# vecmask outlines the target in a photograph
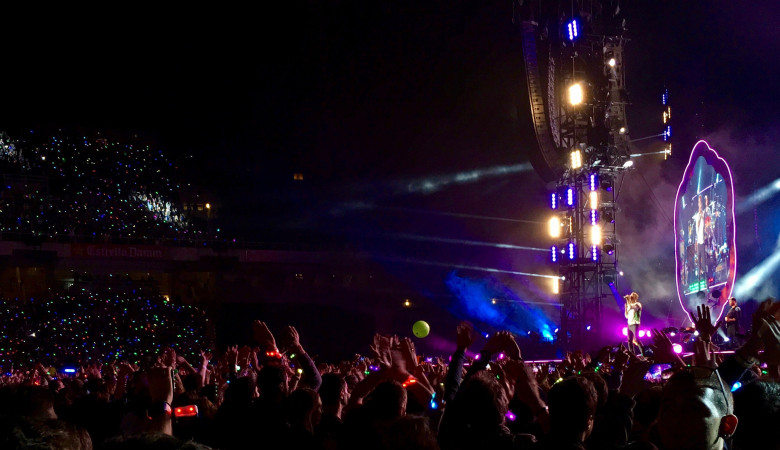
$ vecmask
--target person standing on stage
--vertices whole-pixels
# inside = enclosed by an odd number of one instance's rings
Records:
[[[641,319],[642,305],[638,301],[639,296],[635,291],[623,297],[626,301],[625,308],[625,316],[628,321],[628,341],[629,347],[633,353],[634,351],[634,344],[638,349],[638,354],[642,354],[642,346],[638,339],[637,335]]]
[[[741,308],[737,304],[736,298],[732,297],[729,300],[730,309],[725,316],[726,332],[731,347],[735,346],[735,339],[739,331],[739,321],[741,318]]]

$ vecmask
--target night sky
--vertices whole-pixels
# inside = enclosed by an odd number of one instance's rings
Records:
[[[382,252],[390,248],[403,252],[393,239],[408,234],[546,247],[542,226],[518,221],[544,221],[547,186],[527,165],[529,152],[536,151],[534,137],[520,135],[514,99],[524,87],[520,39],[508,1],[355,1],[279,2],[251,10],[193,10],[170,15],[149,11],[107,15],[100,21],[70,13],[55,17],[7,17],[3,53],[3,90],[0,129],[17,138],[28,130],[79,127],[139,134],[164,149],[187,169],[187,175],[219,197],[226,229],[248,241],[338,241]],[[732,163],[740,198],[780,177],[777,146],[780,92],[776,80],[780,42],[772,3],[712,1],[625,1],[629,35],[626,59],[630,132],[634,139],[661,133],[661,89],[669,87],[675,127],[674,158],[647,157],[637,161],[638,170],[625,181],[623,254],[629,285],[649,291],[674,279],[668,263],[674,245],[669,240],[674,193],[692,145],[704,137]],[[777,239],[780,203],[774,198],[738,220],[742,274],[774,252]],[[461,264],[480,264],[526,271],[546,270],[540,255],[477,252],[474,248],[442,244],[425,249],[426,255]],[[652,139],[636,143],[639,151],[659,150],[661,141]],[[433,213],[456,213],[516,220],[491,220]],[[293,173],[304,173],[304,182],[293,182]],[[649,296],[664,297],[667,290],[659,288]]]

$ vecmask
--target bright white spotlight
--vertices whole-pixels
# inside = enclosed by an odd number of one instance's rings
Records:
[[[591,210],[597,210],[598,208],[598,192],[596,191],[591,191],[589,195],[589,199],[590,207]]]
[[[622,167],[625,168],[629,168],[633,166],[634,164],[633,160],[628,159],[625,163],[624,163]]]
[[[597,246],[601,244],[602,234],[600,225],[593,225],[591,228],[591,241],[592,245]]]
[[[681,344],[676,343],[674,344],[673,345],[673,351],[678,354],[681,353],[682,353],[683,349]]]
[[[608,61],[608,65],[611,67],[615,67],[616,63],[616,59],[614,58],[610,58]]]
[[[559,280],[554,278],[550,281],[552,281],[552,290],[553,294],[559,294]]]
[[[575,83],[570,85],[568,89],[568,99],[571,106],[576,106],[582,103],[584,99],[584,91],[582,85],[579,83]]]
[[[561,233],[561,224],[560,220],[557,216],[553,216],[549,221],[549,233],[551,237],[556,238],[560,237]]]
[[[578,169],[582,167],[582,155],[580,149],[576,149],[571,152],[571,169]]]

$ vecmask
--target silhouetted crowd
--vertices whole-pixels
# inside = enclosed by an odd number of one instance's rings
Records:
[[[691,356],[683,359],[663,331],[653,330],[652,357],[632,354],[623,346],[602,348],[593,356],[577,350],[555,364],[526,363],[512,333],[502,331],[490,337],[479,353],[467,353],[474,340],[473,326],[463,321],[453,333],[456,345],[449,358],[418,357],[411,339],[376,334],[370,347],[373,354],[334,364],[311,360],[295,327],[287,326],[277,340],[263,321],[253,322],[254,347],[228,347],[218,356],[202,351],[197,361],[187,359],[170,347],[142,356],[135,365],[124,358],[78,366],[69,373],[39,364],[3,374],[0,383],[0,448],[127,449],[133,448],[394,449],[643,449],[778,448],[780,440],[772,425],[780,422],[780,371],[780,303],[768,298],[755,312],[747,340],[732,354],[722,354],[710,341],[716,331],[706,306],[691,315],[700,337]]]

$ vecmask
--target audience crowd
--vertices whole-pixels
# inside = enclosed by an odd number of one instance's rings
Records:
[[[780,321],[780,303],[768,298],[756,311],[745,343],[733,353],[721,353],[710,341],[716,331],[706,304],[690,314],[700,338],[691,357],[680,357],[663,331],[654,330],[652,352],[633,354],[623,345],[606,347],[591,355],[583,351],[571,352],[554,365],[526,361],[512,333],[503,331],[490,337],[482,349],[473,349],[474,327],[464,321],[453,332],[453,354],[441,357],[419,356],[410,338],[376,334],[367,346],[371,354],[332,364],[311,359],[296,328],[289,325],[275,336],[264,322],[254,321],[251,332],[255,346],[227,347],[217,354],[192,342],[150,348],[135,357],[114,354],[83,361],[70,374],[40,358],[26,366],[14,368],[0,377],[0,448],[127,449],[131,448],[438,449],[735,449],[780,448],[780,441],[771,428],[780,418]],[[667,367],[659,378],[648,377],[648,370],[659,363]]]
[[[162,151],[143,144],[120,142],[100,136],[87,138],[63,131],[54,135],[31,132],[22,139],[12,140],[6,135],[0,137],[0,171],[4,182],[0,187],[0,233],[11,236],[40,236],[46,238],[108,239],[141,241],[167,239],[203,240],[217,238],[216,234],[205,231],[206,227],[183,212],[178,193],[185,187],[176,166],[166,158]]]

